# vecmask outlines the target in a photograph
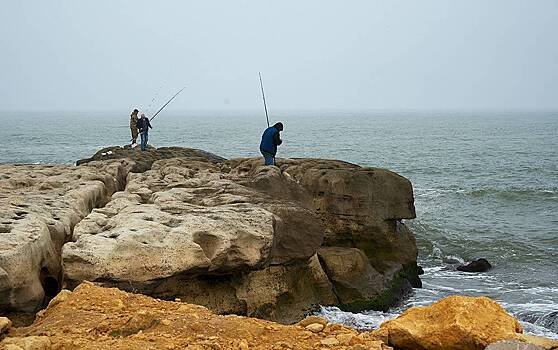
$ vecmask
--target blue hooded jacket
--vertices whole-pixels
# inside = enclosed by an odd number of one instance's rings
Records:
[[[260,145],[260,151],[269,153],[275,156],[277,152],[277,146],[281,144],[282,142],[279,135],[280,131],[276,128],[277,124],[275,126],[269,127],[264,131]]]

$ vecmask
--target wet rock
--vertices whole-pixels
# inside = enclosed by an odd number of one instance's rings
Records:
[[[558,333],[558,311],[550,311],[541,316],[534,319],[532,323],[536,322],[536,324],[542,326],[551,330],[556,333]]]
[[[519,322],[494,301],[485,297],[478,298],[459,296],[452,296],[425,307],[412,307],[395,319],[384,323],[380,327],[387,336],[389,345],[399,349],[419,349],[440,350],[445,349],[464,350],[483,349],[488,345],[500,340],[516,339],[523,330]]]
[[[485,272],[491,269],[492,265],[485,259],[484,258],[480,258],[480,259],[475,260],[465,265],[461,265],[457,267],[458,272],[459,271],[468,272]]]

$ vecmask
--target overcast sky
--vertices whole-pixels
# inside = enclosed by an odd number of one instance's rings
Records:
[[[44,1],[4,0],[0,6],[0,110],[127,110],[133,107],[146,108],[158,91],[161,96],[154,104],[159,105],[184,85],[188,87],[170,109],[257,109],[262,106],[257,72],[262,71],[269,107],[276,110],[375,109],[558,109],[558,1],[468,0],[349,1],[299,0],[263,1],[114,1]]]

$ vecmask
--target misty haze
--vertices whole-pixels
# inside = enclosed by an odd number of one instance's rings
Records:
[[[396,349],[558,349],[558,2],[549,0],[247,1],[108,1],[3,1],[0,15],[0,349]]]

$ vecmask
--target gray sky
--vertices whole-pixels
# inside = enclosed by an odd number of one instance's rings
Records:
[[[189,86],[169,109],[261,109],[258,72],[262,70],[269,107],[273,110],[373,109],[558,109],[558,1],[469,0],[347,1],[302,0],[260,1],[56,1],[4,0],[0,6],[0,110],[127,110],[135,106],[144,109],[157,92],[161,93],[157,106],[184,85]]]

